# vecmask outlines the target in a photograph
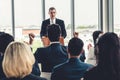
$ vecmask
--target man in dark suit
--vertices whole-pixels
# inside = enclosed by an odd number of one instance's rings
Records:
[[[61,34],[61,29],[59,28],[62,28],[58,25],[56,24],[52,24],[48,26],[47,30],[48,32],[47,31],[48,34],[47,35],[50,41],[50,45],[47,47],[42,48],[38,48],[36,52],[35,53],[35,57],[39,64],[40,62],[42,67],[42,72],[52,72],[52,70],[54,66],[64,62],[67,61],[68,57],[67,51],[66,47],[60,44],[59,39],[59,38]]]
[[[54,7],[50,7],[49,9],[49,13],[50,17],[49,19],[43,21],[42,24],[40,34],[41,38],[46,36],[47,35],[47,31],[45,30],[47,30],[47,26],[51,24],[59,24],[60,25],[62,34],[60,35],[64,38],[65,38],[67,34],[66,33],[64,21],[56,18],[55,15],[56,17],[56,9]]]
[[[69,41],[68,48],[68,52],[70,57],[69,60],[64,63],[58,65],[54,67],[51,77],[51,80],[80,80],[83,76],[86,71],[91,67],[93,66],[88,64],[82,62],[82,60],[81,62],[79,58],[80,54],[81,52],[82,54],[83,48],[83,41],[80,39],[75,37],[73,38]]]

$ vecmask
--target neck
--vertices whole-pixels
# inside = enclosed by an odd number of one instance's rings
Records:
[[[52,19],[52,20],[56,18],[54,17],[50,19]]]

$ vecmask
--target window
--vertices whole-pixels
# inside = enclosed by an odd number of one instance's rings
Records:
[[[98,30],[98,0],[75,0],[75,31],[79,33],[79,38],[80,38],[84,41],[85,47],[84,45],[85,49],[86,49],[88,42],[92,42],[93,43],[92,39],[92,35],[93,31]]]
[[[120,0],[114,0],[114,32],[118,34],[120,37]]]
[[[7,33],[12,34],[12,22],[11,15],[12,17],[11,10],[11,0],[0,0],[0,31],[3,31]]]
[[[35,42],[33,45],[33,49],[35,48],[35,49],[40,46],[41,46],[40,35],[40,22],[42,21],[41,16],[41,0],[14,0],[15,8],[15,33],[16,37],[15,35],[16,40],[23,40],[28,42],[28,38],[29,40],[28,35],[30,33],[34,33],[36,37],[35,37],[34,41],[35,39],[34,43]],[[35,47],[34,46],[35,44]]]

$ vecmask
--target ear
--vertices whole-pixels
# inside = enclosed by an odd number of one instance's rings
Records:
[[[50,14],[50,12],[48,11],[49,16]]]

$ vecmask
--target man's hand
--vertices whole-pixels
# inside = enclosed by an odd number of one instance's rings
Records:
[[[29,33],[29,44],[32,45],[35,35],[33,33]]]
[[[73,36],[78,38],[79,33],[78,32],[74,32],[73,35]]]

